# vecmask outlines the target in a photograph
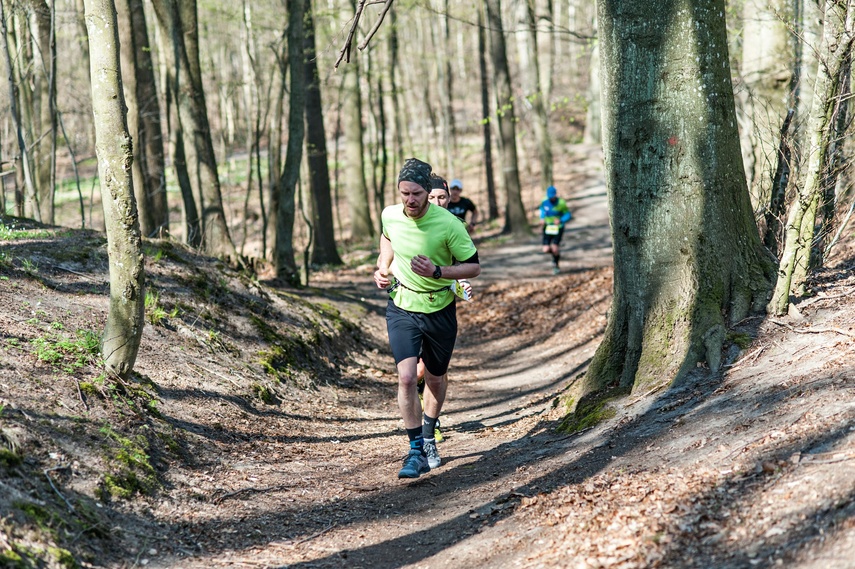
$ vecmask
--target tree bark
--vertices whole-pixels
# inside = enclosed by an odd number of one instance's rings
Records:
[[[504,32],[501,17],[502,12],[501,0],[487,0],[486,4],[488,25],[490,29],[490,47],[493,66],[498,123],[501,140],[501,148],[505,190],[506,195],[505,224],[502,232],[525,238],[531,235],[527,217],[522,201],[517,154],[514,102],[510,72],[506,53]]]
[[[491,114],[489,98],[489,79],[486,61],[486,36],[483,23],[483,12],[479,7],[478,12],[478,52],[481,92],[482,127],[486,186],[488,202],[488,219],[493,220],[499,218],[499,213],[496,193],[495,178],[493,170],[493,164],[491,134]]]
[[[346,148],[346,165],[344,186],[351,217],[351,240],[358,242],[374,238],[374,227],[371,219],[368,192],[365,176],[363,130],[362,115],[362,99],[360,89],[360,76],[358,63],[354,62],[345,69],[344,108],[344,132]]]
[[[159,105],[146,21],[142,0],[118,0],[116,4],[119,15],[119,29],[121,45],[123,80],[125,99],[128,106],[128,125],[133,140],[134,158],[133,168],[134,190],[139,213],[142,234],[151,238],[169,232],[169,223],[165,173],[165,165]]]
[[[306,1],[304,57],[304,69],[306,85],[306,149],[309,168],[309,186],[312,204],[311,211],[314,234],[314,242],[311,254],[311,265],[341,265],[342,261],[338,253],[335,236],[326,138],[320,82],[316,59],[314,21],[311,1]]]
[[[8,25],[7,15],[4,4],[0,1],[0,21],[3,27],[3,43],[10,98],[10,110],[14,124],[19,155],[16,161],[16,183],[25,187],[26,195],[30,202],[37,221],[42,221],[38,204],[38,196],[33,178],[32,163],[25,136],[25,129],[20,111],[18,82],[12,56],[13,47],[16,42],[10,45],[10,38],[14,39],[14,31]],[[16,203],[18,216],[23,217],[26,212],[24,196],[16,191]]]
[[[279,194],[274,258],[277,278],[297,287],[300,283],[299,270],[296,265],[293,244],[293,229],[295,217],[295,198],[296,186],[299,180],[305,129],[306,83],[304,45],[304,0],[290,0],[289,5],[288,43],[290,83],[288,128],[288,139],[285,162],[278,186]]]
[[[56,58],[53,25],[52,11],[44,0],[28,0],[35,20],[37,45],[32,62],[34,64],[32,76],[33,130],[32,154],[34,159],[34,170],[41,218],[50,224],[54,224],[54,189],[56,161],[55,153],[56,123],[56,114],[53,100],[56,89],[56,76],[51,71]]]
[[[196,198],[194,194],[185,149],[185,128],[178,106],[181,76],[185,73],[186,66],[181,63],[186,58],[183,54],[183,41],[173,36],[178,33],[174,3],[169,0],[153,0],[152,4],[155,10],[160,28],[160,50],[166,62],[164,66],[166,102],[167,132],[169,133],[173,168],[182,198],[184,225],[184,239],[187,244],[195,248],[201,247],[203,243],[203,229]]]
[[[113,0],[85,0],[85,9],[90,45],[92,96],[99,173],[107,237],[110,274],[110,307],[102,343],[102,351],[107,371],[125,379],[132,371],[138,352],[144,324],[144,267],[138,216],[134,197],[131,164],[133,160],[132,142],[127,127],[121,77],[116,13]]]
[[[747,0],[743,7],[742,57],[740,73],[744,88],[740,90],[742,118],[742,145],[750,192],[754,205],[769,203],[780,138],[780,126],[794,103],[792,90],[796,40],[791,31],[795,15],[792,9],[793,0]]]
[[[200,68],[196,0],[154,0],[153,4],[160,22],[171,41],[174,54],[177,105],[184,136],[184,151],[194,195],[199,204],[201,212],[202,249],[211,255],[235,259],[236,251],[227,226],[207,112]],[[187,141],[187,134],[192,140]]]
[[[813,92],[813,103],[808,124],[809,140],[806,163],[801,171],[796,200],[791,206],[785,231],[785,241],[779,269],[778,280],[767,311],[779,315],[787,313],[791,293],[803,294],[805,281],[811,262],[811,250],[814,236],[817,210],[821,199],[823,178],[827,178],[831,154],[832,139],[835,129],[835,114],[838,110],[844,78],[848,78],[847,66],[855,39],[855,10],[849,8],[849,3],[840,3],[833,0],[825,0],[824,28],[819,50],[822,63],[819,67]]]
[[[540,77],[540,66],[537,41],[535,14],[535,0],[518,0],[518,20],[521,27],[521,32],[517,34],[518,50],[524,95],[531,106],[533,116],[532,123],[537,143],[540,166],[540,179],[543,187],[553,185],[553,160],[545,93],[541,86]]]
[[[598,0],[603,98],[603,141],[614,252],[614,296],[605,336],[576,395],[609,389],[640,392],[679,381],[701,361],[714,372],[719,369],[726,329],[754,311],[762,311],[774,269],[760,242],[748,194],[740,153],[726,39],[724,0],[664,0],[654,3],[643,0]]]

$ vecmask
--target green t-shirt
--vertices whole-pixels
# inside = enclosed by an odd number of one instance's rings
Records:
[[[381,218],[384,234],[391,243],[394,254],[392,272],[402,286],[396,287],[391,294],[394,304],[405,311],[428,313],[439,311],[454,301],[454,293],[447,288],[454,283],[453,279],[425,277],[415,274],[411,268],[411,259],[420,254],[428,257],[436,266],[452,266],[453,259],[466,260],[476,254],[476,248],[463,224],[452,214],[443,208],[430,204],[423,216],[417,219],[408,218],[401,203],[384,208]]]

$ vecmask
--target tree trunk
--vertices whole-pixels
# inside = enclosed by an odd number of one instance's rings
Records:
[[[153,0],[152,4],[156,12],[158,23],[162,32],[159,37],[161,45],[159,50],[166,62],[164,66],[166,101],[167,131],[170,135],[170,144],[173,167],[182,197],[182,201],[185,230],[185,242],[195,248],[201,247],[203,232],[196,198],[193,194],[193,189],[185,151],[185,132],[181,114],[178,107],[180,77],[185,73],[186,66],[182,65],[183,42],[173,36],[178,32],[174,4],[169,0]]]
[[[330,180],[323,109],[315,47],[314,19],[310,1],[306,1],[304,60],[304,69],[306,85],[306,109],[305,113],[306,129],[306,147],[309,170],[309,187],[312,201],[311,212],[314,231],[314,241],[311,257],[311,265],[341,265],[342,261],[337,251],[332,208]]]
[[[32,151],[34,162],[37,190],[39,194],[38,203],[40,210],[40,217],[48,223],[54,224],[54,182],[56,160],[53,154],[55,149],[56,123],[55,109],[52,101],[56,88],[56,77],[50,70],[54,64],[55,52],[52,12],[44,0],[29,0],[36,24],[36,50],[32,62],[34,66],[32,75],[33,95],[33,134]]]
[[[355,62],[345,68],[344,109],[344,130],[346,149],[346,170],[344,186],[351,217],[351,240],[358,242],[371,239],[374,235],[374,227],[371,219],[367,185],[365,177],[362,108],[359,65]]]
[[[499,217],[498,205],[496,194],[495,179],[493,171],[493,165],[491,135],[491,114],[489,98],[489,79],[486,62],[486,36],[483,24],[483,12],[479,7],[478,12],[478,51],[481,91],[482,126],[486,185],[488,204],[488,219],[493,220]]]
[[[496,94],[498,123],[501,140],[502,161],[506,196],[505,225],[503,232],[526,238],[531,235],[527,217],[522,201],[517,154],[514,103],[510,73],[506,52],[504,34],[501,16],[501,0],[486,0],[488,25],[490,29],[490,44]]]
[[[586,144],[599,144],[602,140],[602,125],[601,118],[602,114],[600,80],[599,39],[593,39],[592,44],[590,62],[590,76],[587,101],[588,105],[586,116],[585,128],[583,139]]]
[[[89,78],[90,63],[88,33],[84,15],[85,11],[84,4],[84,0],[75,0],[75,24],[77,28],[79,36],[77,39],[81,49],[83,60],[81,63],[84,67],[88,78]]]
[[[394,170],[396,170],[403,164],[404,158],[404,152],[403,133],[405,129],[404,124],[405,119],[401,110],[399,89],[397,83],[398,75],[398,57],[399,53],[398,44],[396,18],[396,13],[393,9],[390,14],[389,49],[389,69],[390,85],[394,126],[394,146],[395,166]]]
[[[7,73],[7,81],[9,86],[10,110],[14,124],[19,155],[16,161],[16,172],[18,187],[22,184],[25,188],[27,199],[29,199],[37,221],[42,222],[38,205],[38,197],[35,187],[32,170],[32,162],[25,136],[25,130],[19,107],[19,92],[15,69],[13,62],[12,53],[14,44],[10,44],[10,38],[14,39],[14,31],[7,26],[8,22],[4,4],[0,0],[0,21],[3,27],[3,43]],[[16,192],[17,215],[22,218],[26,212],[24,196]]]
[[[278,185],[279,193],[274,259],[277,278],[297,287],[300,283],[299,269],[296,265],[293,244],[293,230],[295,215],[295,198],[296,186],[299,180],[305,129],[306,83],[306,74],[304,58],[304,0],[289,0],[288,44],[290,83],[288,128],[288,139],[284,168]]]
[[[718,371],[727,328],[762,307],[771,283],[773,265],[761,246],[747,190],[740,152],[726,38],[724,0],[664,0],[653,4],[645,0],[598,0],[603,104],[603,140],[614,253],[614,297],[605,333],[577,395],[610,388],[638,392],[680,381],[699,362],[705,361],[713,372]]]
[[[208,120],[199,60],[198,31],[195,0],[154,0],[153,4],[165,33],[172,43],[175,64],[177,105],[185,143],[184,150],[193,191],[201,210],[202,249],[209,254],[234,259],[236,254],[226,221],[211,134]],[[193,138],[187,142],[187,135]]]
[[[102,343],[102,352],[107,370],[125,379],[131,373],[137,356],[144,324],[144,267],[138,216],[133,193],[133,183],[130,166],[133,159],[132,145],[126,122],[119,58],[119,45],[114,0],[84,0],[90,45],[92,96],[98,162],[108,247],[110,282],[110,307]]]
[[[121,45],[123,80],[125,99],[128,106],[128,125],[134,144],[133,180],[142,234],[149,237],[159,236],[169,231],[168,206],[166,196],[165,164],[159,108],[151,52],[142,0],[118,0],[116,4],[119,15],[118,21]]]
[[[794,102],[792,98],[795,40],[790,30],[794,17],[791,0],[747,0],[743,7],[742,57],[740,74],[745,88],[740,90],[741,96],[743,150],[750,191],[755,206],[769,202],[778,149],[781,124]]]
[[[785,314],[788,310],[791,292],[804,293],[803,287],[811,261],[811,251],[814,235],[817,210],[822,192],[822,182],[828,175],[831,143],[835,128],[835,114],[838,110],[843,79],[848,78],[847,67],[855,37],[855,10],[849,10],[849,3],[839,3],[833,0],[825,0],[824,28],[819,50],[822,63],[819,67],[813,92],[813,103],[808,124],[809,139],[806,164],[801,171],[796,200],[791,206],[785,231],[785,242],[779,269],[778,279],[772,299],[768,306],[768,312],[778,315]]]
[[[549,132],[549,123],[544,89],[541,89],[535,15],[535,0],[518,0],[518,20],[522,31],[517,36],[520,65],[524,95],[530,105],[533,114],[532,123],[538,150],[540,165],[540,179],[543,187],[553,185],[553,163],[551,143]]]

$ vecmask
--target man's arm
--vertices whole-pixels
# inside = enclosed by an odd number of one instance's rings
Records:
[[[477,208],[476,208],[473,203],[472,212],[468,226],[470,233],[474,228],[478,221],[479,214]]]
[[[477,253],[470,258],[459,264],[441,267],[442,278],[455,280],[473,278],[478,276],[481,271]],[[418,255],[411,260],[411,265],[413,272],[421,276],[428,277],[432,277],[437,267],[429,258],[423,255]]]
[[[377,269],[374,274],[374,280],[378,288],[387,288],[391,283],[389,276],[391,272],[391,265],[394,258],[394,253],[390,241],[385,235],[381,233],[380,240],[380,251],[377,262]]]

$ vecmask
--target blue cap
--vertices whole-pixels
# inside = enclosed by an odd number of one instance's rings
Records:
[[[458,188],[462,189],[463,187],[462,183],[459,179],[455,179],[449,184],[449,188]]]
[[[547,198],[551,198],[556,197],[557,193],[557,189],[553,186],[549,186],[546,191]]]

